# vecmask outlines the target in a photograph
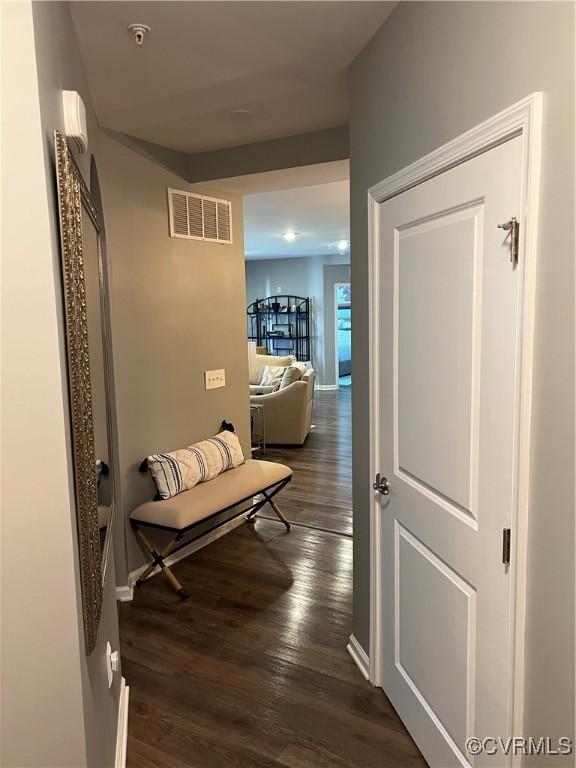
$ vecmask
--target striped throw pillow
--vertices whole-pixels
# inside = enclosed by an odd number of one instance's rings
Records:
[[[212,438],[169,453],[154,454],[148,457],[148,465],[161,499],[167,499],[192,488],[199,483],[207,481],[228,470],[243,464],[245,460],[239,440],[234,432],[224,431]]]

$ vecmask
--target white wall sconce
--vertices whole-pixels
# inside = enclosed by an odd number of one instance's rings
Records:
[[[85,153],[88,147],[86,112],[84,103],[80,95],[77,91],[69,90],[63,90],[62,95],[63,127],[63,133],[68,139],[72,140],[81,154]]]

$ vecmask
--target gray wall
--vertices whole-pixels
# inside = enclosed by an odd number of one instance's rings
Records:
[[[330,314],[325,311],[325,272],[330,265],[341,264],[349,258],[345,255],[336,255],[274,259],[258,259],[246,261],[246,283],[247,303],[276,294],[294,294],[311,298],[312,313],[311,332],[311,358],[318,375],[318,386],[335,386],[334,337],[334,307],[332,298]],[[331,343],[326,344],[326,336],[332,328]]]
[[[545,92],[541,210],[537,298],[533,428],[533,482],[531,491],[527,627],[526,732],[535,736],[574,733],[574,335],[574,178],[574,5],[567,3],[539,2],[514,3],[412,2],[401,3],[351,66],[351,211],[352,279],[354,290],[353,364],[354,524],[354,633],[366,651],[369,643],[369,511],[370,507],[368,381],[357,374],[368,370],[368,282],[366,190],[377,182],[534,91]]]
[[[70,435],[52,131],[63,128],[59,94],[62,88],[79,90],[86,102],[91,139],[97,144],[96,129],[67,3],[3,3],[3,55],[2,178],[5,225],[2,236],[3,276],[3,355],[2,612],[2,684],[3,702],[1,764],[13,766],[101,766],[113,764],[119,682],[108,691],[102,650],[107,639],[118,649],[114,564],[107,573],[104,604],[97,648],[87,660],[84,651]],[[81,171],[88,182],[90,155],[77,158]]]
[[[99,172],[106,224],[111,288],[111,308],[121,481],[123,492],[121,516],[124,520],[137,505],[152,498],[154,491],[151,480],[137,471],[142,459],[153,452],[173,450],[217,433],[223,418],[236,424],[244,449],[249,456],[248,359],[245,326],[245,304],[242,210],[241,198],[232,198],[234,244],[230,246],[169,237],[167,199],[167,187],[188,188],[187,182],[135,149],[132,143],[114,135],[102,134],[99,156]],[[126,583],[127,573],[145,562],[141,550],[128,525],[125,530],[127,563],[118,563],[118,583]],[[204,370],[226,368],[226,388],[208,391],[204,389]],[[195,187],[196,192],[219,196],[219,189],[214,186]]]
[[[303,134],[204,152],[192,155],[120,133],[109,131],[109,135],[115,135],[118,140],[127,143],[147,157],[192,183],[234,178],[259,173],[298,167],[349,159],[348,140],[348,126],[341,126]]]
[[[59,266],[59,228],[54,170],[53,132],[55,128],[63,130],[61,107],[61,90],[66,89],[78,90],[86,105],[89,139],[89,148],[87,154],[75,156],[88,187],[91,187],[90,170],[90,159],[93,155],[99,165],[100,141],[101,136],[92,105],[68,5],[63,2],[33,2],[33,12],[41,111],[43,127],[48,198],[52,235],[53,254]],[[120,675],[116,675],[112,689],[108,688],[104,663],[107,641],[115,649],[119,648],[117,608],[115,597],[116,580],[113,559],[110,558],[104,591],[104,601],[96,646],[90,657],[81,656],[81,664],[86,738],[87,764],[97,766],[112,764],[114,760],[120,685]],[[116,554],[118,522],[117,518],[114,523],[114,549]],[[59,308],[59,322],[63,323],[61,302]],[[63,371],[67,370],[63,359]]]
[[[201,153],[187,157],[188,173],[188,181],[194,182],[241,176],[256,173],[347,159],[349,155],[347,125],[318,131]]]

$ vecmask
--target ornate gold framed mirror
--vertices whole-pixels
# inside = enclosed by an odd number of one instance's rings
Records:
[[[114,504],[114,471],[109,384],[109,370],[108,301],[105,287],[102,245],[102,219],[63,136],[55,131],[55,146],[60,225],[62,269],[75,492],[86,654],[90,654],[95,647],[103,597],[103,586],[111,545]]]

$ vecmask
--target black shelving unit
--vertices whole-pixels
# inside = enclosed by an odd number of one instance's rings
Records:
[[[291,354],[295,356],[298,361],[304,362],[310,360],[310,299],[298,296],[278,295],[256,300],[247,307],[248,339],[255,342],[257,346],[265,346],[270,355],[282,356]]]

